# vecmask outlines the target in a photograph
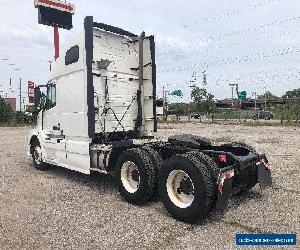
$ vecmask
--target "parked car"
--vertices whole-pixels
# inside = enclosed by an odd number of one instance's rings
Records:
[[[259,111],[261,112],[257,112],[253,115],[252,119],[255,120],[263,119],[265,120],[269,120],[273,119],[273,114],[271,112],[265,111]]]
[[[192,113],[191,116],[191,118],[198,119],[202,118],[201,117],[201,115],[197,113]]]

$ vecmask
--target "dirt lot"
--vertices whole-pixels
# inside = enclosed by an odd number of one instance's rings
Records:
[[[261,193],[256,186],[248,195],[231,198],[228,211],[222,216],[213,216],[200,225],[191,225],[179,222],[169,217],[159,200],[152,202],[146,206],[138,207],[128,204],[119,196],[112,177],[103,175],[95,174],[88,176],[60,168],[54,168],[45,172],[40,172],[32,168],[31,160],[26,154],[25,137],[30,128],[0,128],[0,249],[101,249],[105,248],[116,249],[126,248],[131,249],[155,249],[159,248],[166,249],[224,249],[235,248],[235,236],[236,232],[245,233],[300,233],[300,201],[299,197],[300,179],[300,128],[286,127],[257,127],[209,125],[196,124],[173,124],[161,125],[159,136],[166,136],[179,133],[190,133],[202,135],[213,139],[216,144],[230,140],[242,140],[253,145],[261,152],[266,152],[273,167],[274,186],[270,189]]]

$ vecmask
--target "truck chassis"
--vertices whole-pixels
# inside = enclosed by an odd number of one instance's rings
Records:
[[[151,200],[154,195],[159,194],[166,209],[176,219],[187,222],[194,222],[206,218],[213,210],[224,210],[227,206],[229,195],[248,191],[258,183],[263,190],[272,184],[270,169],[266,156],[257,154],[253,148],[243,143],[235,143],[220,145],[212,145],[208,139],[192,135],[178,135],[170,137],[167,141],[158,141],[151,138],[107,142],[103,144],[95,143],[91,145],[91,171],[115,174],[120,194],[127,202],[137,205],[142,205]],[[42,161],[40,142],[35,137],[30,146],[30,150],[35,168],[46,171],[50,165]]]

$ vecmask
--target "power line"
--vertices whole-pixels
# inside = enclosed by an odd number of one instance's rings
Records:
[[[191,45],[192,46],[187,46],[189,49],[185,51],[177,51],[173,48],[169,49],[169,53],[165,54],[159,54],[158,57],[164,57],[168,58],[168,56],[173,58],[172,59],[185,56],[196,55],[194,54],[200,52],[212,54],[213,53],[218,53],[223,50],[239,47],[243,46],[252,45],[257,42],[261,41],[266,40],[270,41],[270,39],[277,38],[281,38],[292,34],[298,32],[300,32],[300,28],[297,28],[289,31],[282,31],[278,33],[278,32],[274,34],[269,34],[263,37],[256,38],[251,40],[247,40],[246,42],[240,42],[223,45],[220,44],[213,47],[203,49],[201,46],[197,46]],[[172,52],[178,52],[176,54],[172,54]]]
[[[201,24],[205,24],[211,22],[215,22],[222,21],[222,20],[242,14],[246,12],[252,11],[262,7],[264,7],[268,5],[274,3],[276,3],[281,0],[267,0],[267,1],[260,3],[247,7],[237,10],[232,11],[225,14],[218,15],[213,17],[207,17],[193,23],[194,24],[185,25],[181,28],[186,28],[195,26]]]
[[[296,54],[300,52],[300,48],[298,47],[293,46],[291,47],[287,47],[280,49],[275,50],[275,49],[252,54],[244,56],[226,57],[228,58],[221,59],[217,61],[216,60],[212,61],[207,61],[203,63],[199,64],[190,65],[189,63],[185,63],[185,66],[180,65],[175,67],[168,68],[168,67],[164,69],[158,70],[158,73],[168,73],[176,71],[196,71],[199,69],[206,69],[213,68],[219,66],[233,64],[237,64],[248,63],[254,61],[263,60],[267,60],[270,58],[275,57],[279,57],[283,56]]]
[[[242,29],[226,33],[221,34],[214,36],[213,35],[208,37],[206,40],[209,41],[221,40],[222,39],[228,38],[239,35],[245,34],[249,32],[254,32],[262,30],[266,28],[268,28],[279,25],[283,25],[289,23],[289,22],[298,21],[300,18],[300,16],[295,16],[297,17],[286,17],[285,19],[279,20],[275,20],[269,23],[261,24],[262,25],[257,25],[254,27],[249,27]]]

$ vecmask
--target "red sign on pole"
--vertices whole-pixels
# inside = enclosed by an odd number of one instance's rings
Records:
[[[38,19],[39,23],[45,25],[50,26],[57,27],[69,30],[73,27],[72,21],[72,17],[75,13],[75,7],[73,4],[64,2],[60,0],[35,0],[34,4],[37,9],[38,7]]]
[[[61,0],[35,0],[34,4],[36,8],[37,7],[41,6],[58,10],[64,12],[68,12],[72,14],[75,14],[75,7],[73,4],[60,1]]]
[[[35,85],[33,81],[28,81],[28,96],[30,105],[32,103],[34,103],[34,91]]]

